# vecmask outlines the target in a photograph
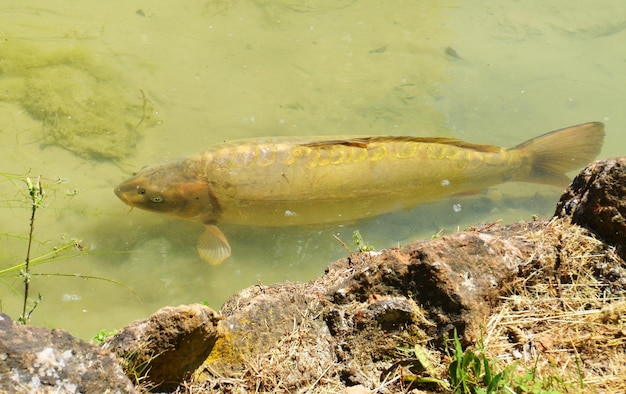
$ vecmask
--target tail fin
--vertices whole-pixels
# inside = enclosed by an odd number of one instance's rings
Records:
[[[604,140],[604,124],[600,122],[591,122],[552,131],[527,141],[511,149],[522,151],[530,156],[532,167],[530,173],[515,181],[521,181],[548,184],[558,186],[565,186],[571,181],[564,173],[586,166],[599,154]]]

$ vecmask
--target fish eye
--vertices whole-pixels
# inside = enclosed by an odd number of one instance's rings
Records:
[[[146,191],[144,188],[138,187],[137,187],[137,192],[139,195],[143,195],[147,192]]]
[[[155,203],[159,203],[163,201],[163,198],[160,196],[152,196],[150,200]]]

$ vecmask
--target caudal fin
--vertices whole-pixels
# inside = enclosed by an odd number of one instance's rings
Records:
[[[530,155],[532,166],[531,172],[516,180],[521,181],[547,184],[559,186],[565,186],[571,181],[564,173],[583,167],[595,159],[600,152],[604,138],[604,124],[600,122],[591,122],[552,131],[527,141],[509,150],[520,150]]]

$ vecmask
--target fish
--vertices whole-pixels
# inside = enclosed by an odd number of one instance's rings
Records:
[[[146,167],[114,188],[115,195],[129,206],[200,222],[206,226],[198,241],[197,248],[199,256],[210,264],[220,264],[231,255],[231,245],[217,224],[230,224],[250,226],[313,226],[349,223],[362,219],[404,209],[452,195],[473,192],[506,182],[527,182],[565,187],[570,181],[566,173],[585,166],[599,154],[604,141],[604,125],[600,122],[590,122],[549,132],[510,148],[465,142],[454,138],[401,136],[275,137],[235,140],[213,145],[200,153],[177,160]]]

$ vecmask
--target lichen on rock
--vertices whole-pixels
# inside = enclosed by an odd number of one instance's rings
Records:
[[[131,393],[137,392],[111,353],[92,344],[88,344],[59,329],[51,330],[41,327],[24,326],[13,322],[7,315],[0,314],[0,392],[5,393]]]

